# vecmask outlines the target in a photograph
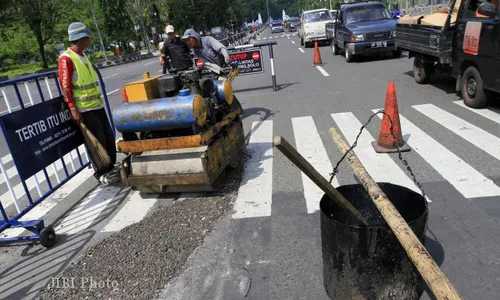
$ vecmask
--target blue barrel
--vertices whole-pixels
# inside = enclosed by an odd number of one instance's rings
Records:
[[[121,132],[133,132],[156,131],[191,128],[193,125],[204,126],[207,120],[208,109],[203,98],[199,95],[195,94],[190,94],[188,90],[182,90],[177,97],[156,99],[139,102],[126,103],[122,103],[115,108],[112,114],[116,129]]]

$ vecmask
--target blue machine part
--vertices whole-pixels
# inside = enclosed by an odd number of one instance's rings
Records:
[[[121,132],[133,132],[156,131],[191,128],[195,124],[199,126],[205,126],[207,119],[208,109],[204,100],[200,95],[192,94],[183,90],[179,93],[186,96],[178,96],[170,98],[163,98],[131,103],[122,103],[115,108],[112,114],[116,129]]]
[[[233,91],[232,86],[230,82],[226,80],[214,80],[214,83],[216,87],[217,91],[218,97],[221,101],[225,102],[229,105],[231,105],[233,101]]]

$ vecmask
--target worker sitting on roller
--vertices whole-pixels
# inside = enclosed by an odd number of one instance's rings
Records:
[[[225,67],[229,65],[232,61],[230,57],[226,47],[216,39],[210,36],[201,37],[197,32],[192,29],[187,29],[184,34],[182,38],[186,43],[188,47],[194,50],[195,55],[199,58],[203,60],[217,65],[220,67]]]
[[[161,51],[160,62],[163,66],[163,74],[166,74],[166,70],[168,69],[170,74],[172,70],[178,71],[186,70],[193,67],[193,63],[190,55],[190,51],[186,44],[182,41],[179,38],[175,33],[175,28],[171,25],[166,26],[166,33],[168,37],[164,42]],[[172,65],[170,65],[168,58],[172,59]]]

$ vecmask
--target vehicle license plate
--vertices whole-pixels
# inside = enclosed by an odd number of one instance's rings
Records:
[[[382,41],[378,42],[372,42],[371,47],[374,48],[387,47],[387,41]]]

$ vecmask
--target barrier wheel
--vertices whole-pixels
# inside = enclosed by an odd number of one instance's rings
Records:
[[[45,247],[48,248],[52,247],[55,244],[56,240],[56,235],[54,230],[52,226],[48,226],[48,227],[43,228],[40,233],[39,240],[40,244]]]

